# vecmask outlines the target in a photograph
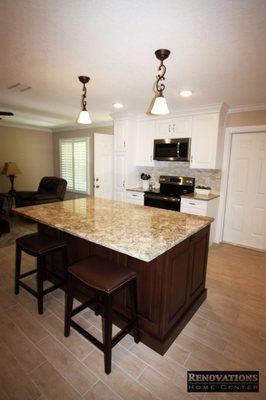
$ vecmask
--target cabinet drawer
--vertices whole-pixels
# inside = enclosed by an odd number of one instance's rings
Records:
[[[198,200],[186,198],[181,198],[181,207],[191,208],[195,208],[207,212],[207,201],[202,200]]]
[[[182,206],[181,204],[181,209],[180,211],[184,213],[193,214],[202,216],[206,216],[206,211],[203,209],[198,208],[190,206],[191,207]]]
[[[140,204],[144,205],[144,193],[140,192],[131,191],[127,191],[126,194],[126,198],[128,202]]]

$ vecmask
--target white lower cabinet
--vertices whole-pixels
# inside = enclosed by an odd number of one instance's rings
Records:
[[[142,205],[144,205],[144,194],[143,192],[139,192],[127,190],[126,193],[126,201],[130,203]]]
[[[210,246],[214,242],[219,242],[216,239],[216,226],[217,226],[216,222],[218,214],[219,197],[208,201],[204,200],[192,199],[184,197],[181,197],[181,206],[180,211],[184,213],[192,214],[196,215],[213,217],[215,219],[211,225],[210,237],[209,244]]]

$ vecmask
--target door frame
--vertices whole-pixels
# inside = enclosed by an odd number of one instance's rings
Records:
[[[217,222],[218,227],[217,234],[218,243],[223,242],[224,231],[225,217],[227,198],[228,185],[230,166],[231,151],[232,147],[232,142],[233,134],[240,133],[244,134],[247,133],[255,133],[266,132],[266,125],[257,125],[253,126],[244,126],[230,127],[226,128],[225,132],[224,151],[222,167],[221,181],[220,196],[220,201]]]

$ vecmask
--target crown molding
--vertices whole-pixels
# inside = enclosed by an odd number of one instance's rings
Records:
[[[26,129],[31,130],[40,131],[45,132],[52,133],[52,129],[50,128],[35,126],[26,124],[22,124],[11,122],[0,121],[0,126],[14,128]]]
[[[67,131],[80,130],[86,130],[95,128],[100,127],[113,127],[113,121],[111,120],[107,121],[105,121],[93,123],[88,125],[77,124],[69,126],[61,127],[55,127],[50,130],[54,133],[57,132]]]
[[[251,105],[244,105],[234,106],[230,107],[228,112],[230,113],[247,112],[253,111],[266,110],[266,104],[255,104]]]

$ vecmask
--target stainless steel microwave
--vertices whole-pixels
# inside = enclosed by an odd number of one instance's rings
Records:
[[[153,159],[160,161],[189,161],[190,155],[190,138],[178,138],[176,139],[164,139],[154,140],[154,154]]]

